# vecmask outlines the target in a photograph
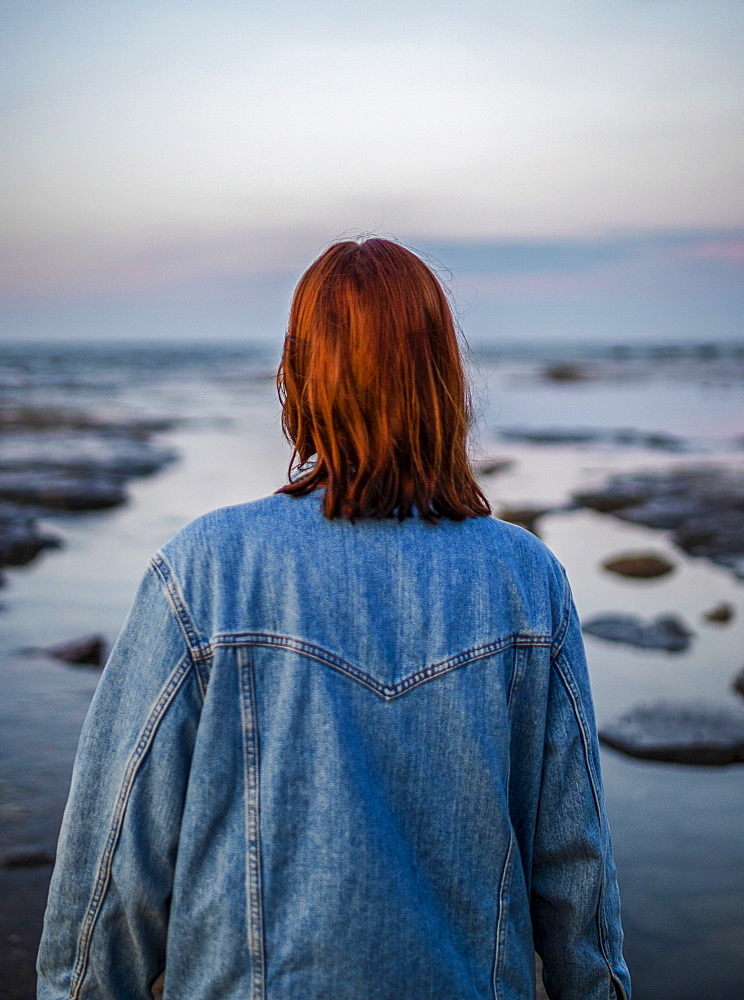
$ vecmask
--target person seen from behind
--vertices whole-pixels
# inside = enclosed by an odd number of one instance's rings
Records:
[[[93,699],[82,733],[62,827],[38,960],[38,1000],[453,1000],[535,1000],[535,951],[541,957],[545,989],[551,1000],[630,1000],[615,867],[605,808],[592,699],[579,623],[564,569],[543,543],[522,528],[495,519],[468,463],[469,393],[450,306],[435,273],[417,255],[393,241],[373,238],[332,244],[309,268],[295,290],[278,378],[284,429],[294,449],[287,483],[268,497],[207,513],[182,529],[153,555]]]

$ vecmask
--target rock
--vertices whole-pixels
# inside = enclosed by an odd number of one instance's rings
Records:
[[[477,460],[472,463],[473,467],[478,475],[487,476],[502,472],[507,471],[513,467],[514,461],[508,458],[494,458],[490,459]]]
[[[154,446],[149,439],[152,432],[170,426],[168,421],[111,421],[81,413],[51,408],[0,407],[0,499],[44,510],[87,511],[115,506],[125,501],[127,480],[153,474],[177,457],[172,449]]]
[[[499,428],[498,435],[505,440],[511,440],[534,444],[558,445],[563,444],[585,444],[598,441],[601,436],[601,432],[595,430],[582,428],[566,429],[552,428],[535,428],[514,427],[510,428]]]
[[[663,576],[672,572],[675,567],[666,557],[660,554],[644,552],[622,554],[606,559],[602,564],[604,569],[622,576],[647,579]]]
[[[538,519],[547,513],[553,508],[537,507],[516,507],[514,508],[503,508],[498,515],[499,519],[511,523],[516,524],[522,527],[536,535],[538,534],[536,526]]]
[[[744,580],[744,468],[716,465],[705,465],[642,473],[614,475],[602,488],[579,491],[573,498],[576,504],[644,526],[672,531],[672,542],[689,555],[707,559],[730,570]]]
[[[105,659],[105,641],[102,636],[93,634],[68,642],[58,644],[45,648],[44,652],[56,658],[72,664],[101,667]]]
[[[637,706],[615,721],[603,726],[599,731],[599,738],[603,743],[631,756],[644,759],[698,765],[723,765],[744,761],[744,713],[713,705],[662,701],[654,704]]]
[[[8,500],[18,504],[56,510],[79,511],[104,509],[119,505],[126,499],[126,492],[122,481],[108,475],[83,474],[78,475],[62,470],[23,473],[17,472],[0,472],[0,500]]]
[[[640,431],[632,428],[544,428],[518,427],[498,429],[499,436],[504,439],[544,445],[568,445],[601,444],[613,446],[644,448],[676,452],[681,452],[690,449],[690,442],[680,437],[661,433]]]
[[[570,363],[555,363],[546,367],[542,373],[543,377],[548,380],[558,382],[565,382],[570,383],[580,381],[585,381],[593,376],[586,368],[576,364]]]
[[[86,475],[108,473],[124,479],[148,475],[158,471],[176,456],[170,448],[155,447],[148,440],[136,437],[86,432],[73,433],[56,431],[43,433],[19,433],[12,436],[0,437],[0,459],[4,471],[29,473],[51,471],[63,471],[73,474]]]
[[[725,560],[734,554],[744,556],[744,510],[718,510],[703,516],[687,519],[672,533],[674,543],[690,555],[706,557],[714,561]]]
[[[649,500],[639,504],[618,508],[612,511],[619,519],[652,528],[666,530],[674,528],[686,520],[705,513],[704,504],[692,498],[683,498],[665,497]],[[597,505],[594,509],[601,509]]]
[[[582,625],[582,630],[587,634],[613,642],[623,643],[644,649],[656,649],[671,652],[684,652],[689,646],[693,633],[682,620],[673,615],[665,615],[648,622],[631,615],[618,614],[599,616]]]
[[[139,437],[171,429],[174,424],[173,420],[163,419],[135,420],[102,418],[85,412],[62,407],[5,405],[0,407],[0,433],[14,433],[20,430],[25,431],[39,432],[64,429],[73,431],[90,430],[106,434],[128,435],[134,437]]]
[[[732,689],[744,697],[744,666],[735,676],[732,681]]]
[[[613,513],[630,508],[636,508],[651,498],[651,492],[649,487],[630,478],[622,479],[616,478],[604,487],[593,490],[583,490],[573,494],[573,500],[577,505],[603,513]]]
[[[706,621],[724,624],[729,622],[734,617],[735,609],[729,602],[722,602],[705,612],[703,616]]]
[[[0,505],[0,566],[18,566],[27,564],[45,548],[55,548],[60,546],[61,540],[56,536],[40,532],[34,519],[17,506],[6,503]]]
[[[30,868],[49,866],[55,864],[55,854],[44,849],[24,848],[9,851],[3,854],[0,858],[0,866],[7,869]]]

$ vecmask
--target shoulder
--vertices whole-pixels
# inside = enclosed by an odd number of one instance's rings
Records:
[[[562,583],[565,573],[562,565],[547,545],[533,533],[518,525],[500,520],[494,517],[477,518],[484,537],[492,547],[494,557],[503,562],[508,562],[516,568],[527,570],[531,569],[553,576]]]
[[[177,559],[182,556],[193,556],[199,552],[219,551],[239,538],[245,540],[247,532],[258,538],[262,532],[274,532],[280,523],[291,519],[291,512],[287,509],[290,498],[283,494],[272,494],[256,500],[240,504],[218,508],[205,513],[185,525],[161,546],[159,552],[169,558]]]

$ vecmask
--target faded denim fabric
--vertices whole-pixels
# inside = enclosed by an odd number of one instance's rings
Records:
[[[166,1000],[534,1000],[534,947],[543,958],[547,991],[552,1000],[614,1000],[630,996],[611,843],[605,812],[593,708],[580,628],[563,568],[541,542],[524,530],[489,517],[431,525],[419,519],[325,520],[318,491],[301,498],[279,495],[206,514],[179,532],[154,556],[100,681],[82,733],[53,876],[39,959],[39,1000],[150,1000],[154,983]]]

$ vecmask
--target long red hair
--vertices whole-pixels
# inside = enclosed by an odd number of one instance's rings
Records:
[[[415,513],[434,524],[441,516],[457,520],[491,514],[491,508],[475,479],[467,456],[466,441],[470,418],[470,398],[451,311],[444,291],[433,271],[415,254],[391,240],[371,238],[361,241],[342,241],[331,246],[310,266],[299,281],[292,300],[287,335],[277,377],[284,434],[293,446],[288,484],[277,491],[299,496],[325,484],[324,513],[328,518],[407,517]]]

